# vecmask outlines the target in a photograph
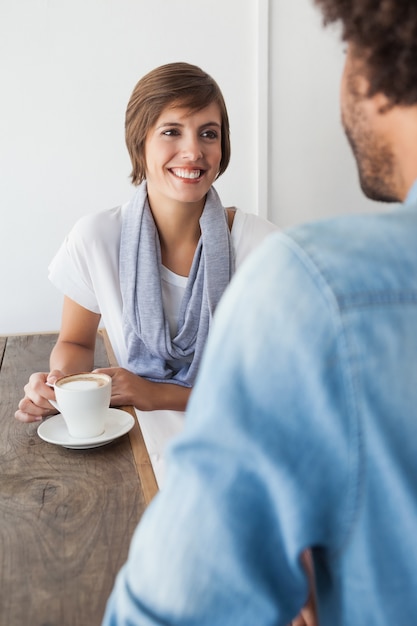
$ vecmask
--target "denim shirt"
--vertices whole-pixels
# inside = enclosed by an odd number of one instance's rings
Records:
[[[119,575],[103,623],[112,626],[168,624],[208,626],[256,626],[285,625],[297,614],[307,597],[307,583],[299,558],[304,548],[313,548],[320,626],[386,626],[413,624],[417,614],[417,192],[414,186],[406,203],[390,213],[325,220],[270,236],[237,273],[219,307],[197,381],[188,408],[185,431],[171,445],[166,484],[146,512],[134,536],[128,561]]]

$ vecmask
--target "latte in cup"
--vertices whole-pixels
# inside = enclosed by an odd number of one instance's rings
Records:
[[[61,379],[56,382],[57,386],[67,389],[74,389],[78,390],[95,388],[104,386],[104,385],[108,384],[107,376],[106,374],[106,378],[101,378],[102,375],[78,374],[74,375],[68,376]]]
[[[111,396],[111,377],[106,374],[92,372],[88,373],[81,373],[65,376],[56,381],[54,386],[56,398],[56,405],[66,424],[70,437],[87,439],[99,436],[104,432],[106,419],[109,408]]]

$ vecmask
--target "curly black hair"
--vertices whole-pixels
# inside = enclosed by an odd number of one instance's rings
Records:
[[[354,45],[364,59],[366,75],[369,82],[369,96],[382,92],[390,101],[392,105],[413,105],[417,103],[417,0],[315,0],[315,3],[322,9],[324,24],[341,22],[343,40]]]

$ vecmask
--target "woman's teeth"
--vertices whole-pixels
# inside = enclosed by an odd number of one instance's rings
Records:
[[[191,179],[195,179],[199,178],[201,174],[201,170],[191,170],[179,168],[175,168],[171,170],[173,172],[175,176],[182,178]]]

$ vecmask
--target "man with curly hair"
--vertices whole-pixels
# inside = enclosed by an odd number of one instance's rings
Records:
[[[291,621],[305,603],[309,587],[301,555],[311,554],[315,578],[318,620],[322,626],[388,626],[413,624],[417,614],[417,221],[417,0],[317,0],[327,23],[340,21],[347,51],[341,91],[342,121],[357,161],[361,187],[368,197],[402,204],[380,215],[350,216],[317,222],[271,236],[235,278],[220,305],[197,382],[189,404],[185,431],[171,448],[166,485],[146,513],[133,540],[129,560],[119,576],[106,613],[106,625],[154,624],[244,626],[285,625]]]

